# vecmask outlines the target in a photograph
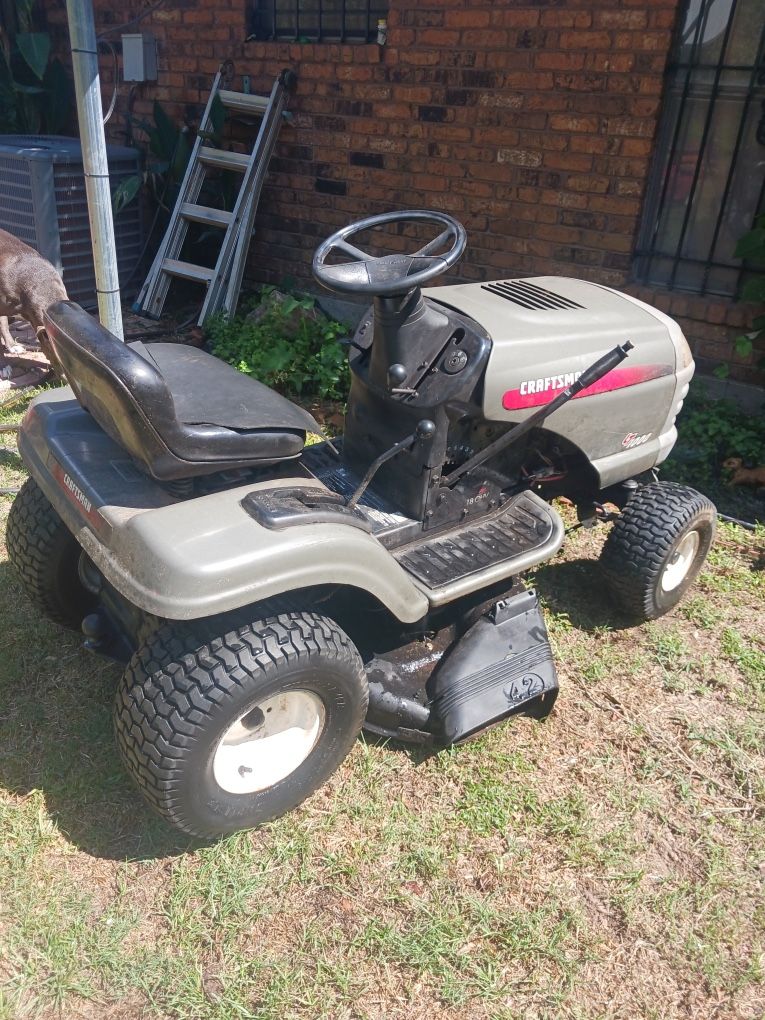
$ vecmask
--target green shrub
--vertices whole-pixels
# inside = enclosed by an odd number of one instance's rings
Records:
[[[349,373],[346,354],[338,339],[347,335],[347,327],[318,313],[312,319],[313,299],[292,297],[281,303],[267,303],[260,321],[248,321],[245,315],[231,318],[221,315],[213,317],[206,328],[213,353],[242,372],[285,393],[299,397],[310,396],[336,400],[346,400],[349,383]],[[260,296],[262,302],[275,288],[264,288]],[[307,314],[296,314],[298,309]]]
[[[741,292],[741,300],[755,303],[759,305],[765,304],[765,215],[761,215],[756,218],[754,227],[739,239],[734,252],[734,257],[748,260],[748,273]],[[759,314],[752,319],[750,332],[737,337],[735,341],[735,351],[742,357],[747,357],[754,352],[755,344],[765,339],[765,314]],[[758,368],[765,369],[765,354],[756,363]],[[727,365],[723,365],[717,374],[723,377],[727,375]]]
[[[689,395],[677,422],[678,434],[677,445],[662,471],[663,476],[695,485],[704,484],[719,480],[722,461],[729,457],[740,457],[747,463],[758,465],[765,462],[765,415],[746,413],[730,400],[714,400],[702,394]]]

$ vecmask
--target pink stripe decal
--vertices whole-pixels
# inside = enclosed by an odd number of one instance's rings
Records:
[[[576,395],[573,400],[633,386],[651,380],[672,375],[673,367],[666,365],[647,365],[614,369],[600,380]],[[523,393],[518,389],[507,391],[501,400],[505,410],[518,410],[537,407],[547,403],[566,388],[562,385],[557,387],[551,386],[541,392]]]

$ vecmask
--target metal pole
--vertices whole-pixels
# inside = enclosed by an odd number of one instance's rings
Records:
[[[100,322],[121,340],[124,340],[114,231],[98,66],[97,45],[91,0],[67,0],[67,9],[76,97],[94,263]]]

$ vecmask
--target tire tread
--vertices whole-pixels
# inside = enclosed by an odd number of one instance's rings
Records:
[[[126,767],[151,806],[177,828],[198,837],[219,834],[202,828],[185,815],[177,789],[185,755],[200,738],[214,711],[255,674],[267,677],[288,661],[302,662],[313,655],[327,653],[345,662],[363,678],[363,667],[358,652],[348,636],[330,620],[308,612],[283,612],[252,622],[245,614],[227,621],[224,635],[212,622],[200,621],[185,626],[167,622],[154,631],[129,662],[115,699],[114,719],[117,742]],[[358,708],[358,733],[366,713],[368,692],[363,682],[363,697]],[[321,783],[320,779],[306,797]]]
[[[611,590],[625,612],[632,618],[643,620],[654,619],[661,615],[653,601],[653,587],[675,538],[696,518],[710,511],[716,515],[714,504],[707,497],[690,487],[678,483],[661,481],[645,485],[636,492],[617,519],[604,545],[600,560],[602,571]]]
[[[79,546],[65,524],[34,479],[28,478],[15,498],[10,511],[6,528],[6,543],[9,560],[22,580],[27,595],[36,608],[50,620],[68,628],[78,629],[85,613],[84,606],[88,599],[76,575],[76,558],[71,567],[73,584],[71,592],[61,592],[60,587],[61,579],[56,576],[63,557],[71,551],[74,557],[79,556]]]

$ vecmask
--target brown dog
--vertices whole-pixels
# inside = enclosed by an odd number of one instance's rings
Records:
[[[725,460],[722,465],[725,469],[730,470],[732,474],[729,480],[729,484],[734,485],[751,485],[757,487],[765,487],[765,465],[753,468],[748,468],[744,467],[742,458],[738,457],[732,457]]]
[[[52,264],[45,259],[29,246],[8,232],[0,229],[0,353],[18,353],[25,350],[14,342],[8,323],[9,316],[19,315],[32,324],[39,338],[45,351],[43,312],[56,301],[66,300],[68,296],[61,277]]]

